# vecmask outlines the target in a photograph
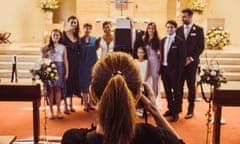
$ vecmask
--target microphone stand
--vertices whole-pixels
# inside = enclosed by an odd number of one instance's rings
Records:
[[[11,81],[13,84],[14,80],[17,84],[18,80],[17,69],[17,59],[15,54],[12,59],[12,72]]]

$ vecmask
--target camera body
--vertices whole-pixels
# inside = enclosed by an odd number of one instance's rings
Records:
[[[144,104],[142,100],[140,99],[137,105],[137,115],[140,117],[144,118],[146,123],[147,123],[148,119],[147,121],[147,111],[145,107],[144,108]],[[142,90],[142,95],[147,97],[147,93],[144,87],[142,87],[141,92]]]

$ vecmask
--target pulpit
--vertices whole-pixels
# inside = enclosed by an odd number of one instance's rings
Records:
[[[29,84],[25,83],[0,83],[0,101],[31,101],[33,105],[33,119],[34,139],[34,143],[37,144],[39,139],[39,131],[40,133],[39,126],[39,108],[40,104],[41,94],[40,84],[36,84],[30,83]]]
[[[214,110],[214,117],[215,121],[213,127],[213,144],[219,144],[220,142],[220,133],[221,123],[220,125],[221,117],[222,107],[225,106],[240,106],[240,86],[239,88],[240,82],[228,82],[227,84],[222,86],[223,87],[217,88],[214,92],[213,102]]]

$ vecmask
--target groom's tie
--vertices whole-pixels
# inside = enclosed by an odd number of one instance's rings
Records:
[[[187,24],[184,28],[184,33],[185,39],[187,39],[189,31],[189,26]]]

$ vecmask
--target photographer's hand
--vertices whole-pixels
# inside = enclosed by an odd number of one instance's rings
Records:
[[[154,119],[157,125],[158,126],[168,130],[170,132],[174,135],[179,139],[181,139],[181,138],[172,127],[160,113],[157,108],[156,106],[154,93],[153,93],[152,89],[147,85],[149,84],[143,83],[144,88],[147,94],[147,96],[143,95],[142,94],[141,101],[143,102],[144,106],[146,109],[146,110],[150,112]]]

